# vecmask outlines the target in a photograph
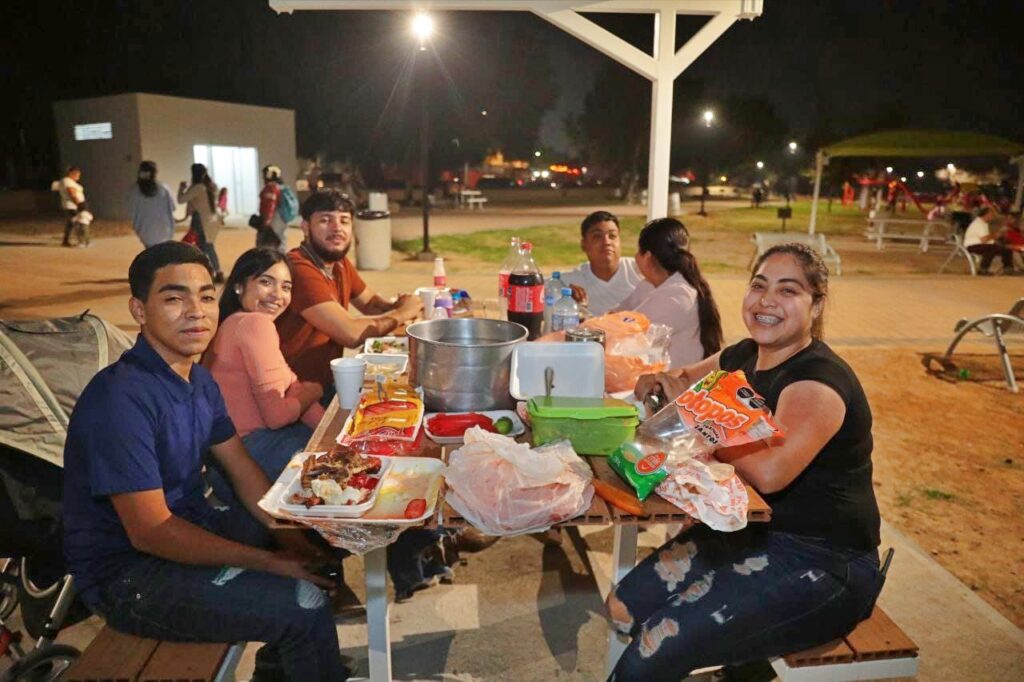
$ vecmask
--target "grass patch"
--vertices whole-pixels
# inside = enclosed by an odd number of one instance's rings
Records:
[[[939,489],[931,488],[925,488],[921,491],[927,498],[932,500],[949,501],[953,500],[956,496],[954,494]]]
[[[520,229],[482,231],[469,234],[431,236],[431,247],[440,253],[455,254],[474,259],[484,264],[500,264],[507,252],[510,238],[513,234],[533,244],[534,257],[541,269],[547,272],[552,267],[580,263],[584,258],[579,246],[579,222],[575,221]],[[745,207],[715,210],[712,203],[708,216],[687,215],[683,219],[696,245],[715,232],[747,234],[759,231],[776,231],[781,224],[776,217],[776,207],[749,208]],[[865,216],[857,209],[835,205],[832,213],[825,213],[823,204],[819,209],[818,230],[830,234],[850,234],[863,232]],[[623,217],[620,223],[623,255],[632,255],[635,251],[638,235],[645,221],[639,217]],[[805,231],[810,211],[810,202],[793,203],[793,219],[787,223],[787,230]],[[721,261],[700,261],[704,271],[726,273],[745,272],[745,268]],[[419,238],[393,242],[396,250],[412,255],[420,251],[422,242]]]
[[[913,496],[911,492],[906,492],[897,494],[896,499],[896,506],[905,508],[911,506],[912,502]]]

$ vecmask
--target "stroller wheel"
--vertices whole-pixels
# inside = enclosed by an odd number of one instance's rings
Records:
[[[0,682],[55,682],[61,678],[75,659],[79,657],[80,653],[76,648],[67,645],[55,644],[34,651],[11,666],[0,678]]]
[[[18,563],[16,559],[4,559],[0,561],[0,620],[6,619],[17,608],[18,602],[18,593],[16,584],[13,581],[17,579],[18,571]]]

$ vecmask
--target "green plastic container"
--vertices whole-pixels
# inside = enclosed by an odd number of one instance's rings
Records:
[[[599,455],[610,455],[620,444],[633,440],[638,423],[637,408],[622,400],[606,398],[547,397],[537,396],[528,401],[528,413],[532,422],[532,444],[536,446],[563,439],[570,440],[574,449],[578,454]]]

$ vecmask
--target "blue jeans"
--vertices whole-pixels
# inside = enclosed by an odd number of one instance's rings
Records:
[[[877,552],[835,548],[822,540],[751,527],[735,533],[719,533],[701,525],[673,539],[637,565],[616,587],[614,594],[627,609],[629,617],[625,622],[613,621],[614,627],[634,638],[621,657],[609,680],[628,681],[682,680],[691,670],[712,665],[735,665],[801,651],[847,634],[870,612],[881,586]]]
[[[171,562],[149,555],[140,555],[119,575],[100,587],[89,606],[103,617],[113,629],[138,636],[169,641],[207,642],[261,641],[267,644],[257,654],[257,663],[279,661],[288,680],[333,681],[346,679],[347,672],[342,662],[335,626],[328,599],[320,589],[309,582],[256,571],[227,567],[200,567]],[[213,513],[204,528],[221,536],[257,546],[269,546],[269,533],[245,511],[229,509]]]
[[[279,429],[259,429],[248,434],[242,438],[243,443],[250,454],[272,483],[277,479],[295,453],[304,450],[312,434],[312,429],[301,421]],[[233,488],[213,461],[208,462],[206,477],[207,483],[212,487],[217,499],[227,506],[241,508],[241,504],[234,492]]]
[[[198,245],[201,251],[206,254],[213,268],[215,273],[222,273],[221,265],[213,243],[207,240],[201,218],[198,212],[192,213],[191,228],[194,233],[195,232],[198,238]]]

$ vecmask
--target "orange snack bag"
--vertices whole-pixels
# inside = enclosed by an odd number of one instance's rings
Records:
[[[680,421],[702,436],[709,445],[716,447],[741,445],[782,435],[782,431],[775,422],[763,398],[752,389],[742,371],[729,372],[719,370],[711,372],[677,397],[671,406],[676,412]]]

